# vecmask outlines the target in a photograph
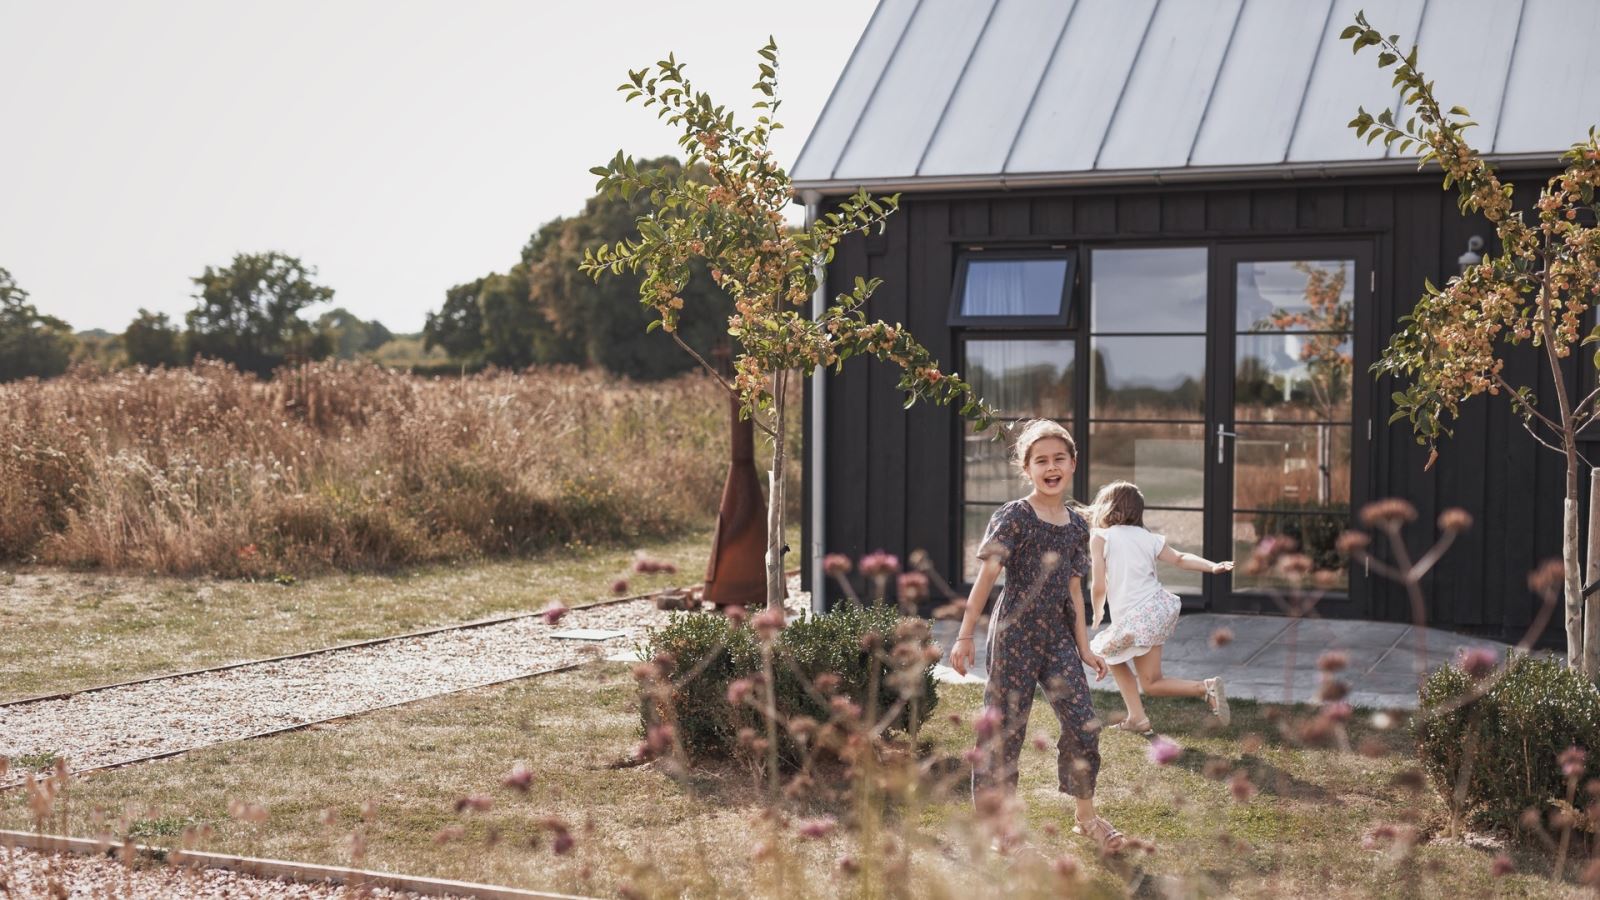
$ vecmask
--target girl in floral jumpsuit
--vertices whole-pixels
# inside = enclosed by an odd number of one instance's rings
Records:
[[[979,720],[979,755],[972,774],[975,799],[987,791],[1015,792],[1019,757],[1036,686],[1041,686],[1060,723],[1057,766],[1059,789],[1076,797],[1075,832],[1092,837],[1104,853],[1120,851],[1126,838],[1097,812],[1093,798],[1100,763],[1098,729],[1083,668],[1086,662],[1103,679],[1107,673],[1106,663],[1090,649],[1084,617],[1082,579],[1090,572],[1088,523],[1065,503],[1076,463],[1076,447],[1069,433],[1054,421],[1037,420],[1024,425],[1016,444],[1016,461],[1033,489],[1027,497],[1007,503],[994,513],[978,551],[982,565],[966,606],[965,616],[951,649],[951,665],[963,675],[974,659],[973,637],[994,582],[1003,568],[1006,586],[989,624],[988,681]]]

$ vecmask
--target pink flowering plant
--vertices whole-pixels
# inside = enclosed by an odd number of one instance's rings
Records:
[[[1600,289],[1600,229],[1596,228],[1595,186],[1600,180],[1600,143],[1593,128],[1561,157],[1566,167],[1542,186],[1529,219],[1513,203],[1513,189],[1467,141],[1468,111],[1458,105],[1445,111],[1418,65],[1418,49],[1401,50],[1398,35],[1383,36],[1360,13],[1342,35],[1357,50],[1377,46],[1379,67],[1394,70],[1402,104],[1414,113],[1403,123],[1387,108],[1375,116],[1362,108],[1350,124],[1358,135],[1407,151],[1416,148],[1422,164],[1436,163],[1444,173],[1444,186],[1457,188],[1461,213],[1482,215],[1495,230],[1500,250],[1437,288],[1431,282],[1373,369],[1409,382],[1394,398],[1396,410],[1390,421],[1409,420],[1420,442],[1430,447],[1429,465],[1436,457],[1439,437],[1448,435],[1462,403],[1479,394],[1506,395],[1534,440],[1566,458],[1563,534],[1564,590],[1568,660],[1592,679],[1600,676],[1600,598],[1585,610],[1579,554],[1579,435],[1593,424],[1600,409],[1600,387],[1576,397],[1564,361],[1582,345],[1600,340],[1600,327],[1584,335],[1584,323]],[[1512,382],[1505,369],[1507,346],[1527,343],[1538,349],[1549,371],[1554,397],[1541,402],[1530,384]]]
[[[655,209],[638,220],[639,237],[587,249],[580,269],[598,279],[603,273],[641,272],[640,301],[656,314],[648,328],[665,330],[739,401],[741,409],[772,442],[767,557],[768,606],[778,607],[783,595],[782,543],[787,383],[820,367],[839,367],[853,356],[869,356],[899,367],[907,407],[919,400],[956,405],[983,430],[996,414],[958,375],[943,371],[938,361],[901,325],[872,320],[864,309],[881,280],[860,278],[814,317],[806,316],[806,305],[822,286],[822,270],[844,238],[883,229],[887,218],[898,208],[898,197],[876,198],[860,191],[800,228],[787,227],[784,212],[795,196],[788,174],[773,158],[768,142],[777,128],[777,46],[770,41],[759,52],[754,125],[737,124],[732,113],[695,88],[674,56],[633,72],[618,89],[679,131],[678,143],[688,157],[682,169],[643,168],[619,151],[606,165],[593,168],[599,192],[625,198],[648,193]],[[735,304],[726,329],[739,345],[731,383],[676,334],[692,267],[703,264]]]

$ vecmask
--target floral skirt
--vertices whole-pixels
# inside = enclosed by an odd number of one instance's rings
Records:
[[[1174,632],[1182,604],[1177,596],[1164,590],[1158,594],[1137,603],[1116,616],[1113,622],[1091,639],[1091,649],[1109,664],[1115,665],[1142,655],[1154,647],[1163,644]]]

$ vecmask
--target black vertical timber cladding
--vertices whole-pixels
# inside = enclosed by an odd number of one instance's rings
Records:
[[[873,454],[868,429],[868,360],[858,357],[845,362],[840,372],[831,374],[826,396],[826,421],[824,531],[825,552],[846,554],[855,560],[865,553],[868,540],[866,510],[861,501],[861,493],[868,481],[867,463]],[[842,241],[827,274],[830,297],[848,290],[855,277],[869,274],[865,237],[854,235]],[[836,587],[827,585],[829,606],[838,599]]]
[[[902,415],[906,434],[905,477],[905,551],[927,551],[936,570],[944,574],[954,571],[957,558],[951,545],[953,535],[948,523],[953,503],[959,502],[953,470],[952,410],[921,401]],[[944,238],[948,231],[948,207],[939,201],[916,205],[904,226],[909,224],[908,279],[911,300],[906,320],[916,338],[923,344],[945,373],[957,372],[959,365],[947,320],[947,303],[952,288],[953,266],[952,245]]]
[[[856,275],[884,277],[885,283],[868,310],[873,318],[904,322],[947,370],[957,368],[956,333],[946,325],[955,250],[962,243],[1038,245],[1044,242],[1103,245],[1124,241],[1263,240],[1301,236],[1355,237],[1374,241],[1377,284],[1372,308],[1356,312],[1376,325],[1368,345],[1378,352],[1421,294],[1425,278],[1437,284],[1452,275],[1467,234],[1490,232],[1460,217],[1433,175],[1366,180],[1321,178],[1306,183],[1065,189],[907,196],[886,237],[869,246],[857,237],[844,243],[829,273],[830,292],[844,289]],[[1526,573],[1538,560],[1560,555],[1563,459],[1532,442],[1502,396],[1469,400],[1433,469],[1425,472],[1427,449],[1416,444],[1408,423],[1387,424],[1397,381],[1366,381],[1374,396],[1371,480],[1369,497],[1400,496],[1412,501],[1420,516],[1407,533],[1412,550],[1420,550],[1437,536],[1437,514],[1452,505],[1466,508],[1476,519],[1425,584],[1430,619],[1435,623],[1515,638],[1533,615],[1534,600],[1525,588]],[[956,436],[962,426],[954,409],[922,405],[904,412],[893,365],[855,359],[828,384],[826,551],[858,555],[880,547],[901,555],[923,548],[947,579],[959,579],[959,559],[952,542],[960,509]],[[1409,621],[1409,603],[1403,590],[1373,575],[1369,618]],[[1508,358],[1508,380],[1538,385],[1541,402],[1554,402],[1543,358],[1530,350]],[[1561,634],[1559,614],[1546,636]]]
[[[905,559],[906,487],[906,424],[902,396],[897,386],[901,376],[901,369],[891,362],[868,360],[867,434],[871,455],[867,465],[868,479],[866,489],[867,552],[881,549]],[[907,254],[909,217],[892,216],[878,254],[869,241],[868,267],[871,276],[884,280],[867,304],[869,317],[903,329],[908,316]]]

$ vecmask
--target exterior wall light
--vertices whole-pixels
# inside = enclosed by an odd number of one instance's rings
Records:
[[[1478,235],[1472,235],[1468,240],[1466,251],[1458,257],[1458,266],[1461,274],[1465,275],[1470,269],[1480,264],[1483,259],[1482,251],[1485,245],[1485,239]]]

